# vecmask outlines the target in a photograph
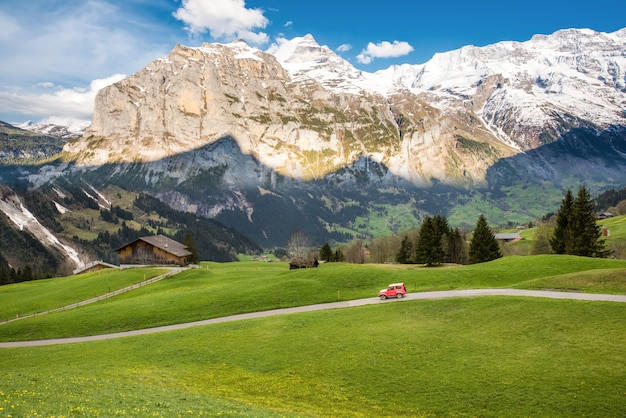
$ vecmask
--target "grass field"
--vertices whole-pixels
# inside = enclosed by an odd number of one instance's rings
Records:
[[[0,416],[247,416],[254,417],[295,416],[328,417],[411,416],[564,417],[575,416],[620,417],[626,415],[626,304],[508,297],[482,297],[478,298],[392,302],[363,307],[271,317],[105,341],[43,347],[0,349]],[[248,311],[375,296],[378,289],[393,281],[405,281],[410,291],[497,287],[570,290],[626,294],[626,261],[564,256],[509,257],[479,265],[428,269],[418,266],[325,264],[316,269],[289,271],[285,263],[212,263],[97,304],[35,318],[0,325],[0,340],[45,338],[106,332],[187,321]],[[26,309],[52,288],[38,288],[35,283],[21,309]],[[73,300],[84,290],[70,289],[64,299]],[[0,302],[7,300],[6,289],[0,288]]]
[[[6,286],[0,286],[0,321],[36,313],[44,312],[98,296],[135,284],[164,273],[168,270],[157,268],[139,268],[126,270],[108,269],[93,273],[67,277],[25,282]]]
[[[612,218],[608,218],[597,223],[601,226],[605,226],[610,230],[610,235],[606,240],[619,239],[617,238],[626,239],[626,215],[618,216]]]
[[[493,262],[473,265],[433,268],[405,265],[359,265],[344,263],[323,264],[317,269],[290,271],[286,263],[241,262],[237,263],[205,263],[201,269],[191,269],[170,278],[113,298],[71,310],[22,320],[0,325],[0,341],[28,340],[89,335],[124,331],[200,320],[241,313],[370,297],[375,297],[380,289],[393,282],[406,282],[409,292],[475,288],[510,287],[620,294],[626,294],[626,282],[624,275],[626,260],[613,260],[566,256],[543,255],[530,257],[506,257]],[[12,286],[2,286],[0,290],[0,302],[13,299]],[[81,282],[80,277],[66,279],[78,287],[82,282],[89,290],[97,287],[89,281]],[[24,297],[24,305],[11,307],[24,312],[31,310],[29,299]],[[67,296],[68,300],[76,301],[80,296]],[[138,279],[142,273],[128,271]],[[51,286],[59,279],[54,279],[45,285]],[[108,276],[100,276],[104,284]],[[84,278],[95,280],[96,276]]]

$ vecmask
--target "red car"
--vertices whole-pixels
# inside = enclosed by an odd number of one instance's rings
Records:
[[[384,300],[391,297],[401,298],[407,293],[406,288],[404,283],[395,283],[390,285],[385,289],[384,289],[379,292],[379,296],[381,300]]]

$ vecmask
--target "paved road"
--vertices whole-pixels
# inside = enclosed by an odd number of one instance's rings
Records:
[[[403,299],[389,299],[383,302],[378,298],[371,298],[320,304],[248,313],[186,323],[115,333],[81,337],[16,342],[0,342],[0,348],[28,347],[86,342],[141,335],[151,333],[176,330],[219,323],[295,313],[369,305],[373,304],[399,302],[406,300],[417,300],[485,296],[506,296],[541,297],[559,299],[568,299],[598,301],[609,301],[626,303],[626,295],[591,294],[549,291],[510,289],[468,289],[462,290],[408,293]]]

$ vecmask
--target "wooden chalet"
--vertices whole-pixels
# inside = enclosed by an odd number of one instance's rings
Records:
[[[120,261],[120,265],[173,265],[184,266],[188,264],[192,253],[188,251],[186,246],[163,235],[156,235],[139,238],[121,247],[115,251],[119,253]]]

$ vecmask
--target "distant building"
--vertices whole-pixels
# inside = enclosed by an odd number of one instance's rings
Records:
[[[608,212],[604,212],[597,215],[597,219],[603,220],[602,219],[612,218],[614,215],[612,213]]]
[[[518,241],[523,239],[520,235],[519,233],[497,233],[495,234],[494,235],[496,240],[506,242],[513,242]]]
[[[101,260],[97,261],[94,261],[88,264],[81,268],[74,270],[73,273],[75,275],[86,273],[96,272],[104,269],[115,268],[119,268],[118,266],[104,262]]]
[[[184,266],[188,264],[192,253],[188,251],[186,246],[163,235],[157,235],[138,238],[114,251],[119,252],[120,262],[121,265],[173,265]]]
[[[305,260],[300,260],[292,259],[289,264],[290,266],[290,270],[308,268],[316,268],[319,266],[319,262],[317,259],[309,260],[311,259]]]

